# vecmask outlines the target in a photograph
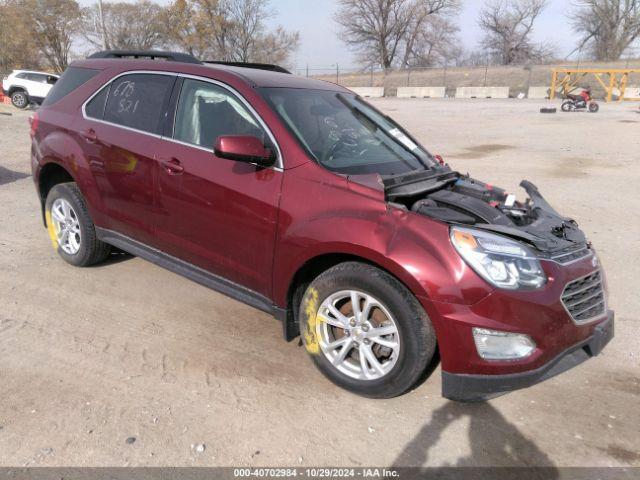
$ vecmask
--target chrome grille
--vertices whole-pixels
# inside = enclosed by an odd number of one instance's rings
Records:
[[[593,320],[602,316],[606,311],[605,298],[601,273],[599,270],[591,274],[573,281],[567,284],[564,290],[561,298],[564,306],[575,322],[580,324]]]
[[[562,265],[565,265],[581,259],[588,256],[592,254],[592,251],[584,245],[578,248],[570,247],[570,248],[554,252],[550,258],[552,260]]]

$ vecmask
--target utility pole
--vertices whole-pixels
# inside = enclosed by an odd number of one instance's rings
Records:
[[[445,61],[443,69],[443,84],[445,87],[446,89],[446,83],[447,69],[448,59],[445,59]]]
[[[336,84],[339,84],[339,64],[336,63]]]
[[[488,70],[489,60],[487,56],[486,60],[484,80],[484,87],[488,86],[487,85],[487,78]]]
[[[106,29],[104,20],[103,9],[103,5],[102,0],[98,0],[98,4],[99,18],[101,32],[102,42],[102,46],[104,50],[108,49],[106,37]]]

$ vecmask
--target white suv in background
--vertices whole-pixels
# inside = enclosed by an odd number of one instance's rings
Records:
[[[14,70],[11,74],[3,79],[2,86],[3,93],[11,98],[12,103],[16,108],[24,109],[31,103],[41,104],[44,99],[59,77],[58,75],[42,72],[22,70]]]

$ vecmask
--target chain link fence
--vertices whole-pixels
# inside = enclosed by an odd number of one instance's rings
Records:
[[[527,93],[529,87],[549,87],[551,83],[551,73],[554,68],[620,68],[640,69],[640,59],[629,59],[609,63],[583,62],[537,65],[513,65],[505,66],[488,64],[477,66],[451,67],[436,67],[401,69],[374,69],[345,68],[337,64],[320,68],[305,66],[294,69],[294,74],[330,81],[348,87],[384,87],[385,96],[395,96],[399,87],[446,87],[446,96],[454,97],[457,87],[510,87],[510,96],[515,97],[520,93]],[[604,95],[604,91],[599,83],[591,76],[584,79],[579,86],[590,87],[596,97]],[[628,86],[640,86],[640,73],[632,73],[629,78]]]

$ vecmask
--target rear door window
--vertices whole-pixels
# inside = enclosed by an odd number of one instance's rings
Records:
[[[50,105],[58,101],[88,81],[99,73],[99,70],[76,67],[69,67],[56,82],[47,95],[42,105],[45,106]]]
[[[130,74],[119,77],[111,83],[104,110],[104,121],[147,132],[158,134],[163,114],[175,79],[175,75],[149,74]]]
[[[29,74],[29,79],[32,81],[40,83],[47,83],[47,76],[42,74],[38,74],[32,73],[33,74]]]

